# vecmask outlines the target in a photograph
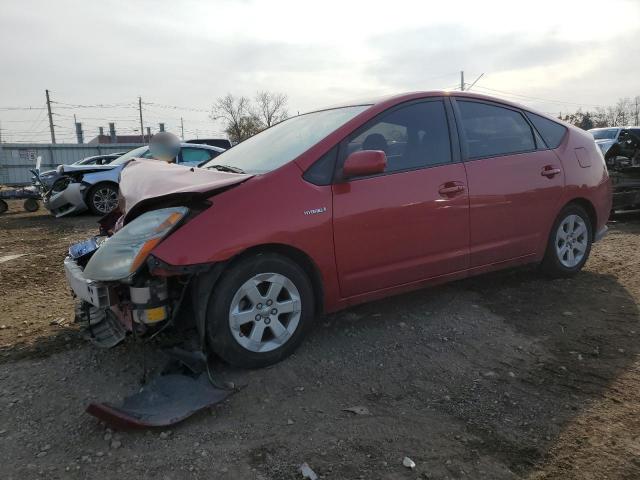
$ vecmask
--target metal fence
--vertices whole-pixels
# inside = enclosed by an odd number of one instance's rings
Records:
[[[126,152],[143,144],[100,144],[96,145],[78,144],[50,144],[0,143],[0,185],[21,185],[30,184],[32,176],[28,169],[35,167],[37,157],[42,156],[41,171],[54,169],[59,165],[71,164],[86,157],[117,152]]]

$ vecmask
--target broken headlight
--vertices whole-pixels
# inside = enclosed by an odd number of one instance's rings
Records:
[[[114,281],[127,279],[138,270],[154,247],[184,218],[188,211],[187,207],[174,207],[150,211],[141,215],[129,223],[101,245],[90,259],[84,271],[86,278],[101,281]]]

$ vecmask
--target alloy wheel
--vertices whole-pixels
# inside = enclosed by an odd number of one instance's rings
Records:
[[[559,225],[556,233],[555,246],[558,259],[563,266],[569,268],[573,268],[580,264],[586,254],[588,246],[588,229],[583,218],[575,214],[570,214]]]
[[[96,190],[93,194],[92,199],[93,204],[98,211],[104,214],[111,212],[112,210],[116,208],[118,202],[117,197],[117,192],[113,188],[109,187],[101,187]]]
[[[274,350],[285,344],[292,336],[300,323],[301,311],[301,297],[298,289],[291,280],[282,274],[274,273],[261,273],[248,280],[238,289],[231,302],[228,319],[231,332],[234,339],[244,348],[252,352],[266,352]]]

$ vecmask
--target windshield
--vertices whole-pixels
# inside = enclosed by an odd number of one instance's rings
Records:
[[[220,165],[230,166],[248,173],[255,174],[264,173],[275,169],[291,161],[314,145],[326,136],[369,107],[369,105],[361,105],[320,111],[293,117],[259,133],[226,151],[201,167],[205,168]]]
[[[141,146],[130,151],[119,157],[112,162],[108,163],[111,165],[119,165],[125,163],[129,160],[133,158],[148,158],[147,152],[148,153],[149,146]]]
[[[618,129],[613,128],[611,129],[591,130],[590,132],[594,138],[596,140],[615,139],[618,131]]]

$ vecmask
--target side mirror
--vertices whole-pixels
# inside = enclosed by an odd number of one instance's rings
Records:
[[[366,176],[381,173],[383,173],[387,164],[386,154],[380,150],[362,150],[350,154],[345,161],[343,168],[343,174],[344,178],[350,178],[360,176]]]

